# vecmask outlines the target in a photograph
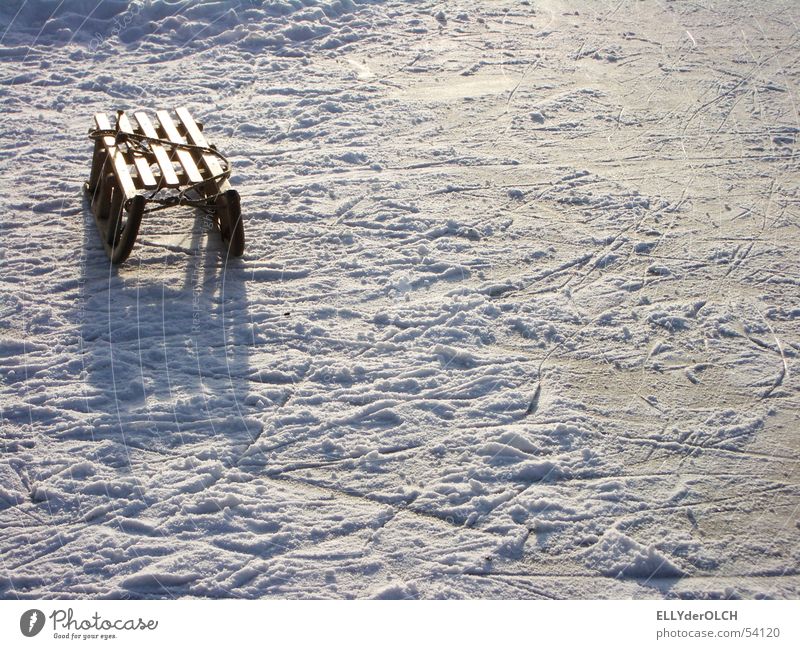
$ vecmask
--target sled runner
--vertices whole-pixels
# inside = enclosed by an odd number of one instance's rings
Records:
[[[209,213],[217,224],[228,254],[237,257],[242,255],[244,248],[244,235],[239,194],[229,185],[230,165],[228,160],[206,141],[201,124],[195,121],[186,108],[176,108],[177,123],[166,109],[157,111],[157,119],[152,121],[145,112],[136,112],[132,117],[118,110],[113,128],[106,114],[99,113],[94,116],[95,127],[90,130],[89,137],[95,141],[90,180],[83,186],[91,201],[91,208],[107,254],[114,265],[125,261],[133,248],[143,216],[148,213],[177,206],[188,206],[201,209]]]

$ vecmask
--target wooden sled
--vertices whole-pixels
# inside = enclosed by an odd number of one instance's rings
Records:
[[[95,142],[90,179],[83,186],[90,198],[92,211],[106,251],[112,263],[119,264],[127,259],[134,245],[143,216],[147,213],[182,205],[201,209],[211,214],[217,224],[228,255],[236,257],[243,255],[245,241],[239,195],[229,184],[230,166],[226,158],[207,142],[201,124],[195,121],[186,108],[176,108],[177,124],[166,110],[157,110],[157,121],[152,121],[145,112],[136,112],[132,118],[119,110],[113,128],[106,114],[99,113],[94,116],[95,126],[88,135]]]

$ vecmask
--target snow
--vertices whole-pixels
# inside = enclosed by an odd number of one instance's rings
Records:
[[[782,0],[766,1],[756,21],[748,3],[632,3],[517,1],[198,0],[13,0],[0,5],[0,214],[0,597],[661,598],[800,597],[798,486],[798,204],[796,27],[799,7]],[[147,216],[130,260],[110,269],[81,189],[92,155],[87,133],[93,113],[187,105],[233,164],[232,185],[241,192],[247,244],[242,260],[226,259],[218,235],[201,217],[166,211]]]

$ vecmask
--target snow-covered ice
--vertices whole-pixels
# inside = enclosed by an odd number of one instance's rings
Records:
[[[800,349],[798,4],[789,0],[711,2],[266,0],[11,0],[0,4],[0,597],[661,598],[800,597],[800,516],[797,359]],[[149,214],[128,263],[110,269],[80,187],[90,171],[92,113],[187,105],[234,164],[232,183],[242,196],[247,246],[243,259],[229,260],[201,217],[180,211]]]

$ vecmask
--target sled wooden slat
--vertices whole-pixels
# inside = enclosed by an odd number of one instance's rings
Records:
[[[196,145],[205,147],[209,146],[207,140],[191,115],[185,107],[178,107],[176,112],[185,129],[189,142]],[[222,174],[224,170],[221,166],[217,157],[210,153],[206,153],[199,156],[211,177]],[[219,192],[226,191],[230,186],[226,179],[217,182]]]
[[[200,183],[204,180],[190,152],[185,149],[177,149],[177,156],[185,172],[189,182],[193,184]],[[181,137],[169,113],[165,110],[158,110],[157,115],[162,128],[168,139],[176,143],[185,143]]]
[[[144,155],[140,153],[133,153],[133,161],[135,165],[143,188],[154,188],[157,184],[150,167],[150,163]],[[125,133],[132,134],[134,133],[130,120],[123,112],[118,118],[118,126],[120,131]]]
[[[109,157],[112,162],[111,166],[123,192],[125,193],[125,199],[132,199],[136,194],[136,189],[129,171],[127,162],[125,157],[116,145],[115,138],[109,135],[102,138]],[[111,130],[111,126],[107,115],[98,112],[95,116],[95,122],[99,130]]]
[[[171,161],[169,155],[162,145],[151,142],[151,148],[161,171],[162,181],[162,185],[166,187],[178,187],[180,183]],[[141,130],[144,135],[151,138],[158,138],[158,133],[146,113],[136,111],[135,116]]]

